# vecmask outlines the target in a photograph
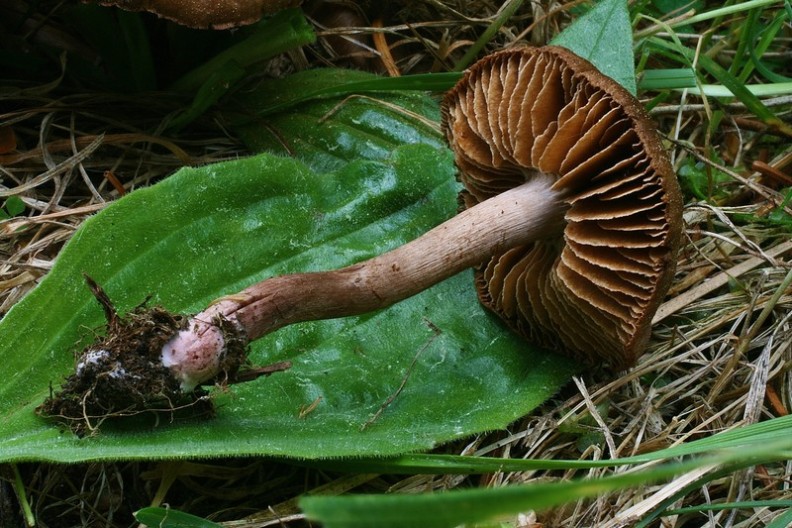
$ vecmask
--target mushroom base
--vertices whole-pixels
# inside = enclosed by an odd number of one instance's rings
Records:
[[[117,314],[102,289],[88,281],[108,317],[106,335],[84,349],[78,359],[74,373],[67,377],[59,391],[51,394],[36,410],[37,414],[63,422],[80,436],[94,432],[101,423],[110,418],[140,414],[146,412],[174,414],[177,410],[189,410],[189,415],[212,416],[213,404],[206,391],[199,387],[188,391],[182,390],[181,381],[170,368],[164,366],[161,359],[163,346],[187,327],[188,319],[181,315],[171,313],[159,307],[147,308],[140,306],[122,317]],[[246,340],[237,334],[232,324],[224,324],[220,326],[226,335],[223,359],[212,381],[223,384],[235,381],[240,369],[247,361]]]

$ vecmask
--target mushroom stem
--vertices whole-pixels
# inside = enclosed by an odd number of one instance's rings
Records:
[[[238,293],[221,298],[192,319],[187,330],[182,331],[163,348],[163,361],[181,381],[183,389],[189,389],[214,377],[223,353],[223,334],[217,323],[219,317],[235,324],[251,341],[284,326],[298,322],[358,315],[392,305],[470,267],[480,264],[495,254],[557,233],[563,226],[564,207],[558,193],[551,188],[552,178],[540,176],[471,207],[412,241],[384,254],[338,270],[292,274],[274,277],[255,284]]]

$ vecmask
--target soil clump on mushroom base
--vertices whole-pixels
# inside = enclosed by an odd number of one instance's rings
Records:
[[[188,324],[188,318],[179,314],[174,314],[160,307],[146,307],[144,303],[123,316],[119,315],[106,293],[91,279],[86,277],[90,289],[104,310],[107,321],[105,335],[83,349],[77,361],[75,372],[65,379],[59,391],[53,393],[35,410],[39,415],[62,421],[80,436],[94,432],[107,418],[135,415],[145,412],[166,412],[172,414],[181,409],[191,408],[191,415],[213,416],[213,404],[206,390],[200,387],[190,391],[182,390],[180,382],[170,369],[162,364],[162,347]],[[235,381],[240,369],[247,361],[247,341],[233,326],[219,320],[226,342],[226,350],[216,382],[222,384]]]

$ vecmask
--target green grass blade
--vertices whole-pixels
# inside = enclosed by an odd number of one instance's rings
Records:
[[[157,82],[152,52],[149,42],[150,40],[141,16],[137,13],[132,13],[120,10],[117,15],[122,37],[128,54],[128,65],[134,82],[133,89],[137,91],[145,91],[154,90],[157,86]]]
[[[762,84],[748,85],[744,85],[745,89],[757,97],[765,97],[778,96],[792,94],[792,82],[787,82],[783,83]],[[725,86],[713,84],[703,84],[696,88],[691,88],[690,91],[711,97],[734,97],[735,94]]]
[[[753,9],[777,4],[779,0],[751,0],[744,2],[737,2],[733,5],[714,9],[673,23],[670,27],[675,27],[692,24],[734,14]]]
[[[753,66],[748,55],[747,50],[754,45],[754,40],[755,32],[754,28],[761,13],[761,9],[756,9],[748,12],[746,16],[745,20],[741,26],[737,48],[735,51],[734,56],[728,68],[729,72],[738,77],[741,82],[746,82],[753,70]]]
[[[338,471],[403,474],[475,474],[562,469],[586,469],[630,465],[703,454],[718,450],[735,450],[752,448],[758,445],[773,445],[776,450],[787,449],[792,450],[792,439],[788,439],[792,423],[792,416],[786,416],[716,434],[712,436],[645,454],[609,460],[586,460],[508,459],[432,454],[410,454],[390,459],[362,459],[338,461],[329,460],[316,462],[310,465]]]
[[[790,509],[778,516],[774,520],[767,524],[765,528],[789,528],[792,524],[792,507]]]
[[[767,28],[761,29],[760,33],[761,37],[760,42],[755,45],[751,42],[748,47],[750,54],[751,61],[757,70],[764,78],[773,83],[787,83],[792,81],[792,78],[776,73],[769,68],[761,59],[761,57],[771,44],[784,24],[789,15],[785,10],[776,16]],[[755,38],[755,34],[751,34]]]
[[[186,74],[172,84],[171,88],[176,91],[192,92],[198,90],[211,76],[217,70],[223,68],[226,63],[233,62],[244,68],[271,58],[290,49],[312,43],[316,38],[312,28],[299,9],[288,9],[280,12],[271,18],[260,23],[252,30],[252,34],[245,40],[223,51],[197,68]]]
[[[695,72],[689,68],[675,68],[673,69],[657,69],[645,70],[642,74],[638,86],[640,91],[691,88],[696,87],[696,79]]]
[[[96,51],[100,58],[89,61],[77,54],[64,54],[68,61],[68,67],[65,72],[66,76],[79,79],[78,83],[97,86],[103,89],[125,93],[139,91],[149,91],[158,88],[150,37],[143,14],[119,10],[113,10],[93,4],[71,3],[63,6],[65,18],[72,29]]]
[[[231,89],[233,85],[244,77],[247,72],[234,61],[223,64],[217,71],[212,73],[203,85],[197,91],[189,108],[176,115],[168,125],[168,129],[177,131],[197,119]]]
[[[136,520],[143,525],[149,528],[222,528],[222,525],[210,521],[184,512],[167,508],[149,507],[137,511],[134,515]]]
[[[460,72],[469,66],[476,58],[481,51],[486,45],[497,33],[500,29],[513,15],[523,4],[523,0],[509,0],[507,4],[501,9],[499,13],[493,21],[482,34],[466,52],[460,60],[455,65],[454,70]]]
[[[717,80],[750,111],[765,123],[782,131],[788,135],[792,135],[792,126],[785,123],[763,104],[761,100],[755,95],[738,79],[715,61],[704,54],[696,55],[694,51],[685,47],[675,46],[659,39],[651,38],[651,43],[655,46],[680,55],[683,62],[689,64],[696,60],[699,66],[705,70]]]
[[[309,518],[323,523],[326,528],[353,528],[371,526],[385,528],[408,527],[447,528],[459,525],[486,521],[528,510],[542,510],[587,497],[592,497],[620,489],[653,483],[693,470],[733,462],[739,459],[741,465],[749,465],[765,459],[759,456],[747,461],[744,453],[741,451],[704,457],[684,462],[666,464],[649,469],[590,480],[510,486],[500,488],[461,490],[432,494],[406,495],[359,495],[335,497],[307,496],[301,499],[300,506]],[[776,456],[776,452],[771,449],[759,449],[766,458]]]
[[[19,507],[24,517],[27,526],[33,527],[36,526],[36,517],[31,507],[31,503],[28,499],[25,486],[17,464],[10,464],[13,475],[12,485],[14,490]]]
[[[449,528],[464,523],[482,522],[528,510],[540,510],[625,488],[658,482],[689,471],[703,470],[700,479],[705,479],[708,472],[717,468],[723,473],[761,463],[789,458],[792,439],[786,437],[776,442],[757,442],[749,449],[741,448],[718,451],[681,462],[668,463],[646,469],[596,479],[510,486],[500,488],[459,490],[433,494],[407,495],[361,495],[334,497],[307,496],[300,500],[300,506],[310,519],[320,521],[328,528],[352,528],[368,526]],[[715,477],[721,473],[714,471]]]

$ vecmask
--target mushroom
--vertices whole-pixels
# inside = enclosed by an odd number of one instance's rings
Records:
[[[287,275],[271,278],[220,300],[199,315],[164,348],[163,361],[179,377],[185,390],[211,378],[224,337],[218,320],[231,321],[252,341],[285,325],[302,321],[349,316],[387,307],[469,267],[477,266],[476,283],[482,303],[531,341],[565,352],[589,365],[603,362],[616,370],[631,366],[646,347],[653,316],[672,279],[681,231],[681,193],[658,134],[639,102],[627,91],[587,61],[560,47],[514,49],[490,55],[474,65],[446,96],[443,105],[443,127],[461,173],[465,211],[408,244],[364,262],[334,271]]]
[[[533,342],[565,351],[587,364],[605,363],[616,370],[631,366],[644,350],[651,331],[651,321],[671,282],[682,229],[680,188],[656,129],[639,102],[620,85],[597,70],[593,65],[562,47],[548,47],[501,52],[482,59],[444,99],[444,127],[466,187],[465,202],[468,207],[485,202],[500,191],[541,175],[552,176],[552,189],[561,196],[565,209],[563,228],[559,227],[558,236],[498,253],[476,271],[476,284],[481,302],[501,317],[510,327]]]
[[[185,26],[196,28],[226,29],[254,23],[265,15],[274,13],[283,9],[298,6],[303,0],[225,0],[221,1],[201,0],[96,0],[100,5],[114,6],[131,11],[147,11]]]
[[[184,394],[209,381],[235,375],[241,361],[239,346],[295,322],[355,315],[387,307],[465,269],[477,266],[476,283],[482,303],[531,341],[559,350],[589,365],[600,363],[619,370],[632,364],[647,345],[652,318],[672,278],[681,229],[681,195],[659,136],[637,100],[617,83],[603,75],[587,61],[560,47],[510,49],[487,57],[475,64],[446,96],[442,106],[443,128],[461,171],[463,212],[418,238],[381,256],[337,270],[278,276],[259,282],[236,294],[220,298],[202,312],[185,321],[173,319],[169,330],[158,331],[156,345],[151,352],[174,378],[157,386],[177,386]],[[86,348],[79,363],[85,371],[99,369],[102,362],[117,375],[119,356],[109,354],[119,340]],[[106,308],[110,327],[119,325],[113,309]],[[57,405],[44,404],[50,414],[63,413]]]

